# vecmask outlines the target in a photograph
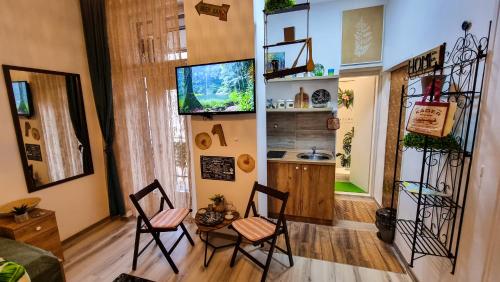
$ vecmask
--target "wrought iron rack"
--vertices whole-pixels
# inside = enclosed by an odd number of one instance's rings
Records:
[[[268,12],[264,10],[264,24],[265,28],[264,35],[264,61],[267,64],[269,49],[275,47],[295,44],[299,44],[303,43],[303,46],[294,64],[291,68],[287,68],[276,72],[265,73],[264,76],[266,80],[283,77],[285,76],[303,72],[307,72],[309,71],[307,67],[308,62],[313,60],[309,59],[312,55],[312,47],[311,42],[312,40],[309,36],[309,19],[310,5],[309,0],[305,3],[297,4],[291,7],[286,8]],[[305,38],[292,41],[285,41],[277,43],[271,44],[268,43],[268,17],[274,15],[286,13],[297,12],[300,11],[306,11],[306,36]],[[305,47],[306,51],[306,65],[302,66],[296,66],[298,60]]]
[[[446,77],[440,99],[458,103],[452,135],[459,145],[453,148],[442,142],[440,150],[429,146],[430,137],[424,137],[424,146],[418,149],[405,148],[403,138],[405,133],[404,126],[407,122],[407,114],[415,102],[423,97],[419,81],[424,75],[414,78],[408,79],[408,86],[403,86],[402,90],[397,141],[391,204],[392,209],[397,205],[396,238],[406,244],[411,251],[411,256],[406,258],[410,268],[414,266],[415,260],[428,255],[450,259],[452,268],[451,273],[455,272],[469,185],[470,174],[480,110],[486,59],[488,51],[490,27],[487,36],[479,38],[469,32],[471,25],[469,21],[462,24],[463,35],[459,37],[451,50],[445,53],[444,67],[434,69],[434,75],[442,75]],[[412,154],[421,170],[412,179],[402,179],[409,176],[401,167],[406,154]],[[405,203],[410,205],[411,212],[408,212],[408,205],[403,213],[401,207],[403,197],[406,197]],[[412,185],[418,188],[418,192],[407,188]]]

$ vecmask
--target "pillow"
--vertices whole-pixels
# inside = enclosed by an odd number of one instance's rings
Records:
[[[14,262],[4,260],[3,258],[0,258],[0,282],[29,282],[31,281],[24,267],[21,265]]]

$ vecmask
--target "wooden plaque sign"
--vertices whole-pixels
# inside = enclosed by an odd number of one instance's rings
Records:
[[[201,173],[202,179],[216,180],[231,181],[235,181],[235,157],[207,156],[200,156],[201,169]]]
[[[199,15],[204,14],[206,15],[218,17],[220,21],[227,21],[227,14],[230,7],[230,5],[225,4],[219,5],[221,6],[207,3],[205,3],[201,0],[195,7]]]
[[[408,74],[410,78],[430,72],[434,71],[435,69],[439,69],[443,67],[444,63],[444,59],[446,43],[443,44],[432,49],[426,52],[414,57],[408,61]]]

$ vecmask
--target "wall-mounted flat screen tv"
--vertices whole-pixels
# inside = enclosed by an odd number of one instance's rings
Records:
[[[255,113],[255,59],[247,59],[235,61],[222,62],[199,65],[184,66],[176,68],[176,75],[178,102],[178,111],[180,115],[194,115],[198,114],[202,115],[221,114],[248,113]]]
[[[31,117],[34,113],[32,99],[29,85],[27,81],[13,81],[12,86],[16,105],[17,112],[19,116]]]

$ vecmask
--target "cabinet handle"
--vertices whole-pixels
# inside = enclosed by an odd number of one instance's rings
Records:
[[[307,167],[302,168],[305,170],[307,170]]]
[[[300,168],[298,166],[294,169],[298,170]]]
[[[38,226],[34,229],[37,231],[43,230],[42,229],[42,227],[40,226]]]

